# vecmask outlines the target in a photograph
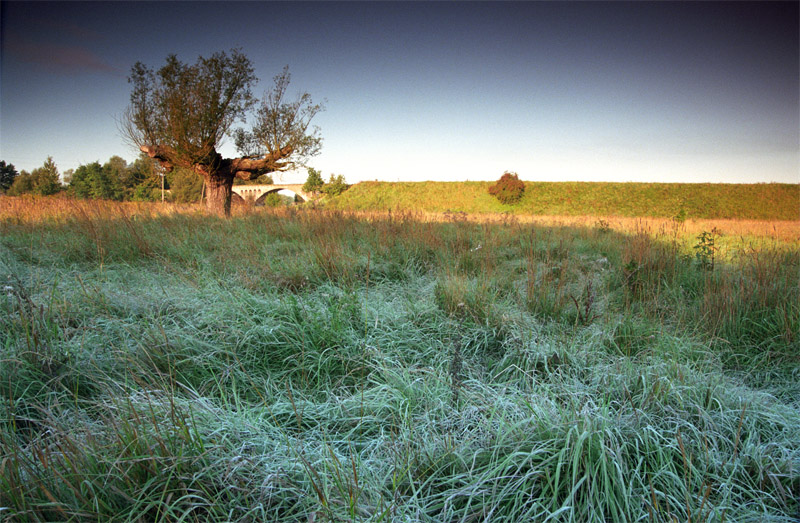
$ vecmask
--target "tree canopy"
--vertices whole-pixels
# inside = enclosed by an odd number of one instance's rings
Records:
[[[153,192],[160,184],[160,176],[154,171],[153,160],[142,152],[139,158],[131,164],[119,156],[113,156],[105,163],[101,165],[99,161],[81,165],[73,171],[68,171],[65,175],[69,174],[68,189],[72,195],[81,198],[121,200],[155,200],[159,196]]]
[[[4,161],[0,161],[0,191],[4,191],[9,189],[12,185],[15,179],[19,174],[16,170],[13,164],[8,164]]]
[[[8,195],[17,195],[25,193],[32,193],[40,195],[50,195],[59,192],[62,188],[60,182],[58,169],[52,158],[49,156],[42,166],[33,170],[31,173],[23,170],[15,179],[8,191]]]
[[[212,164],[219,161],[216,149],[235,121],[242,119],[255,102],[251,89],[256,80],[250,60],[236,49],[229,55],[224,52],[216,53],[209,58],[199,57],[196,64],[183,64],[174,54],[167,57],[166,62],[157,72],[140,62],[133,65],[129,79],[133,87],[124,123],[126,135],[138,146],[154,148],[157,156],[163,156],[163,162],[190,168],[197,164]]]
[[[343,175],[337,175],[331,174],[328,182],[324,184],[321,190],[323,193],[329,196],[337,196],[347,190],[350,186],[346,181]]]
[[[324,181],[321,175],[320,171],[310,166],[307,171],[308,173],[307,179],[302,187],[302,190],[308,193],[314,193],[320,191],[324,185]]]

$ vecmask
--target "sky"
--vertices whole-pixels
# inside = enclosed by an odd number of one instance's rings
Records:
[[[62,171],[118,155],[132,162],[138,153],[121,135],[118,124],[130,98],[129,71],[138,60],[157,70],[170,53],[189,63],[218,51],[240,48],[250,59],[260,81],[254,92],[261,96],[286,64],[292,74],[290,93],[309,92],[315,101],[325,101],[326,110],[314,119],[324,140],[321,153],[309,162],[325,176],[342,173],[349,181],[495,180],[505,171],[517,172],[523,180],[751,183],[800,183],[800,15],[798,2],[565,2],[315,3],[293,2],[1,2],[0,12],[0,159],[30,172],[51,156]],[[219,150],[226,157],[237,155],[230,139]]]

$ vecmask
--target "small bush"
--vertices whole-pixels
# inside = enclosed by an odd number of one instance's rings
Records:
[[[351,186],[347,184],[343,175],[336,175],[331,174],[329,181],[320,189],[323,193],[329,196],[337,196],[347,190]]]
[[[698,242],[694,247],[696,259],[700,268],[704,270],[714,271],[715,263],[716,252],[720,249],[716,244],[716,240],[718,236],[718,232],[715,227],[711,232],[703,231],[697,238]]]
[[[324,181],[321,175],[321,172],[311,167],[307,169],[308,175],[307,179],[302,188],[306,193],[314,193],[322,190],[324,185]]]
[[[517,174],[506,171],[495,184],[489,187],[488,192],[499,200],[502,204],[513,204],[518,202],[523,196],[525,189],[524,183],[520,181]]]
[[[270,192],[264,196],[263,201],[263,205],[267,207],[279,207],[287,205],[293,203],[293,199],[278,193],[279,192]]]

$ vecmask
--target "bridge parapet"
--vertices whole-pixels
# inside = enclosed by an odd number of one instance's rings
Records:
[[[234,185],[231,191],[246,200],[256,201],[267,194],[273,192],[277,192],[281,190],[288,190],[299,196],[306,201],[312,199],[313,195],[302,190],[303,184],[271,184],[267,185]]]

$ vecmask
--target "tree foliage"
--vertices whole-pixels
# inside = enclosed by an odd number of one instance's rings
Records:
[[[35,188],[34,192],[41,195],[50,195],[59,192],[62,188],[59,177],[59,171],[52,157],[48,157],[43,166],[33,170],[32,174],[35,184]]]
[[[4,161],[0,161],[0,191],[4,191],[9,189],[12,185],[15,179],[19,174],[16,170],[13,164],[8,164]]]
[[[323,193],[329,196],[337,196],[347,190],[351,186],[347,184],[343,175],[335,175],[331,174],[328,182],[321,189]]]
[[[29,194],[34,192],[34,181],[30,173],[23,169],[16,178],[6,193],[10,196],[18,196],[24,194]]]
[[[125,117],[123,131],[137,146],[160,147],[166,156],[165,162],[190,169],[197,164],[213,164],[219,161],[216,148],[237,120],[244,118],[246,112],[255,102],[251,89],[256,80],[250,60],[238,50],[233,50],[230,55],[224,52],[215,53],[209,58],[199,57],[195,64],[184,64],[173,54],[168,56],[165,64],[157,72],[138,61],[133,67],[128,81],[134,86]]]
[[[511,205],[518,202],[522,197],[525,190],[525,186],[516,173],[506,171],[497,182],[488,189],[489,194],[493,195],[502,203]]]
[[[314,168],[309,166],[308,170],[308,176],[302,188],[303,191],[307,193],[315,193],[320,191],[324,185],[324,181],[321,175],[321,172]]]
[[[120,200],[154,200],[159,196],[152,191],[160,187],[160,176],[156,171],[153,160],[143,153],[135,162],[129,164],[122,158],[115,155],[102,165],[97,161],[80,166],[69,174],[69,192],[73,195],[80,198]]]
[[[8,191],[8,195],[18,195],[27,193],[31,193],[41,195],[51,195],[59,192],[62,188],[59,178],[59,172],[57,167],[52,158],[48,157],[43,166],[35,169],[30,173],[23,170],[15,179]]]
[[[262,201],[264,206],[269,207],[280,207],[292,204],[295,200],[292,198],[284,195],[277,192],[271,192],[265,195]]]
[[[119,177],[119,172],[113,169],[110,163],[103,165],[96,161],[85,165],[81,165],[73,172],[69,186],[69,190],[74,196],[82,198],[122,200],[125,194],[125,190]]]
[[[323,109],[323,104],[314,104],[309,93],[302,93],[293,101],[287,101],[286,93],[291,77],[287,65],[280,74],[274,77],[274,88],[267,92],[261,102],[256,113],[255,122],[251,130],[237,129],[235,133],[235,142],[239,153],[248,158],[256,158],[266,156],[277,157],[282,155],[281,151],[288,144],[292,145],[291,161],[287,163],[287,167],[302,164],[311,157],[319,153],[321,146],[321,140],[318,127],[309,128],[311,119]]]
[[[165,175],[169,185],[171,201],[182,203],[192,203],[199,202],[202,196],[203,184],[203,179],[195,175],[191,170],[179,167],[177,167]]]
[[[142,152],[136,160],[128,166],[129,172],[127,179],[130,184],[126,186],[126,198],[137,201],[156,201],[160,199],[161,195],[161,186],[162,178],[160,169],[156,166],[157,162],[149,157],[146,153]]]

